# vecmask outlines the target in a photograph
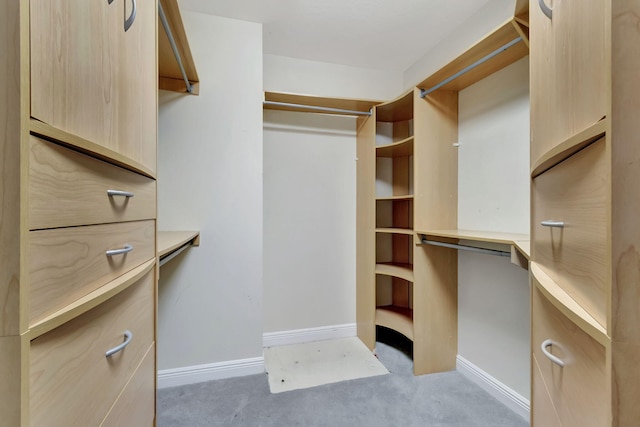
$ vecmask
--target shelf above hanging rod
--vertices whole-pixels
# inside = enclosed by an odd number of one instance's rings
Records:
[[[159,0],[158,5],[158,14],[167,39],[159,37],[159,57],[160,89],[172,90],[181,92],[185,89],[179,89],[180,84],[175,85],[180,81],[177,75],[178,70],[170,71],[177,65],[184,84],[187,93],[192,94],[198,94],[197,84],[198,86],[197,76],[186,38],[181,26],[182,22],[179,13],[177,3],[170,1],[168,3],[169,18]],[[171,55],[167,51],[166,45],[167,41],[175,59],[175,65],[170,66],[167,57]],[[177,33],[178,41],[173,33],[171,22],[175,25],[180,25]],[[188,66],[186,68],[181,54],[181,50],[186,54]],[[191,74],[192,79],[188,78]]]
[[[348,115],[365,116],[371,116],[372,112],[370,111],[363,111],[351,110],[327,107],[309,105],[301,104],[289,103],[273,101],[265,101],[262,103],[266,106],[282,107],[285,109],[291,109],[310,110],[320,112]]]
[[[511,252],[508,252],[497,250],[481,248],[470,246],[455,244],[429,240],[424,236],[422,236],[421,239],[422,244],[426,244],[454,249],[471,251],[473,252],[491,255],[507,257],[511,257]]]

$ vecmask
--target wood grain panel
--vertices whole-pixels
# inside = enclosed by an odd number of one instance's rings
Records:
[[[376,237],[375,228],[376,224],[375,185],[376,175],[375,171],[376,157],[375,146],[376,120],[375,111],[371,117],[362,117],[357,119],[357,127],[356,150],[357,154],[356,175],[356,214],[357,218],[356,227],[356,312],[357,334],[360,339],[372,351],[375,347],[376,338],[375,329],[375,289]]]
[[[5,1],[0,4],[0,179],[0,305],[2,312],[0,319],[0,336],[18,335],[20,331],[19,309],[20,305],[19,293],[20,261],[20,167],[21,163],[20,148],[20,69],[19,2]]]
[[[640,354],[640,344],[636,343],[628,343],[613,340],[612,345],[612,353],[611,357],[612,369],[611,375],[612,393],[611,401],[612,401],[613,426],[618,427],[633,426],[640,418],[640,405],[638,405],[638,396],[640,396],[640,383],[637,378],[640,378],[640,363],[638,363],[638,358]]]
[[[137,284],[127,289],[105,303],[77,318],[32,341],[30,360],[30,399],[31,425],[41,426],[98,425],[104,418],[154,340],[154,275],[151,271]],[[105,357],[105,351],[121,343],[125,329],[133,332],[133,339],[125,349],[109,358]]]
[[[532,382],[531,387],[533,398],[533,403],[531,409],[531,425],[546,427],[562,427],[557,413],[541,372],[535,356],[532,355]]]
[[[125,16],[129,16],[131,3],[122,1],[113,3],[57,0],[35,0],[30,3],[31,53],[31,115],[39,120],[65,131],[109,148],[134,160],[155,171],[157,69],[155,41],[156,2],[137,2],[136,20],[128,31],[124,31]]]
[[[30,260],[29,264],[30,280],[29,323],[32,325],[48,315],[68,305],[135,267],[155,257],[155,220],[112,224],[33,231],[29,235]],[[130,253],[109,257],[104,253],[108,250],[121,248],[129,244],[134,247]]]
[[[185,31],[177,0],[161,0],[162,7],[166,17],[180,55],[184,69],[190,82],[198,82],[199,80]],[[185,84],[176,59],[163,26],[159,24],[158,37],[158,60],[159,76],[168,78],[179,79],[184,87]]]
[[[78,153],[60,146],[32,137],[30,141],[31,149],[30,155],[29,222],[30,229],[36,229],[156,218],[156,184],[154,180]],[[134,192],[134,197],[109,197],[106,192],[110,189]]]
[[[3,378],[0,382],[0,414],[2,414],[2,424],[8,426],[20,426],[21,416],[20,406],[22,385],[21,374],[22,370],[21,365],[22,356],[20,336],[6,336],[0,338],[0,378]]]
[[[155,417],[155,398],[156,394],[155,381],[156,374],[155,363],[155,345],[152,345],[138,368],[101,425],[101,427],[144,426],[153,426]]]
[[[537,262],[545,272],[603,326],[607,328],[608,298],[610,287],[608,277],[609,271],[607,214],[609,174],[605,140],[601,139],[553,168],[535,178],[532,185],[532,224],[533,260]],[[540,223],[545,220],[556,220],[565,222],[565,228],[544,227]]]
[[[606,349],[584,332],[555,308],[538,290],[534,289],[532,293],[532,343],[533,351],[549,393],[556,409],[562,425],[567,426],[601,427],[610,424],[611,413],[610,396],[610,387],[607,382]],[[542,353],[540,346],[546,339],[551,339],[555,343],[549,351],[555,356],[564,361],[565,366],[561,367],[555,364]]]
[[[610,10],[607,1],[590,2],[587,8],[582,0],[565,0],[555,2],[552,21],[546,17],[535,2],[531,3],[530,19],[532,28],[530,41],[531,131],[531,163],[536,163],[541,156],[558,144],[592,125],[608,115],[610,92],[608,35]]]

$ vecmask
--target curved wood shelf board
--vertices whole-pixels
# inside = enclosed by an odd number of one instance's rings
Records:
[[[375,324],[381,326],[391,329],[400,333],[412,341],[414,340],[413,325],[413,310],[409,308],[393,306],[385,306],[381,307],[376,307]]]
[[[376,233],[400,234],[407,235],[414,235],[414,231],[412,229],[392,228],[377,228],[375,229]]]
[[[410,264],[381,263],[380,263],[377,263],[375,269],[375,273],[400,278],[412,283],[414,282],[413,266]]]
[[[379,197],[376,198],[376,201],[397,201],[408,200],[406,201],[414,200],[414,195],[402,195],[400,196]]]
[[[70,148],[85,154],[87,154],[107,162],[141,174],[150,178],[156,179],[156,175],[153,171],[141,164],[119,153],[85,139],[53,127],[38,120],[32,118],[30,121],[29,131],[33,134],[56,143]]]
[[[610,347],[610,340],[607,334],[606,328],[599,323],[581,306],[534,262],[531,262],[530,269],[536,287],[556,308],[579,327],[586,333],[606,348]]]
[[[532,163],[531,172],[531,178],[534,178],[551,168],[592,143],[596,141],[605,135],[609,126],[609,122],[605,116],[604,118],[559,144]]]
[[[376,120],[383,122],[392,122],[405,121],[413,119],[413,89],[412,89],[395,99],[391,101],[381,104],[376,107]]]
[[[194,246],[199,246],[199,242],[200,238],[199,231],[158,231],[157,236],[158,256],[162,257],[169,254],[179,248],[185,245],[190,244]]]
[[[304,105],[309,105],[309,109],[270,105],[266,104],[262,106],[265,109],[302,112],[315,112],[311,107],[336,108],[336,109],[357,111],[364,112],[368,112],[376,105],[380,104],[383,101],[373,100],[343,98],[336,98],[322,97],[310,95],[275,92],[264,92],[265,101]],[[341,114],[339,113],[322,112],[326,114]]]
[[[420,89],[428,89],[438,84],[508,43],[521,36],[512,23],[513,19],[510,19],[448,64],[417,85]],[[523,42],[519,42],[505,51],[499,54],[440,88],[440,90],[451,91],[459,91],[528,55],[529,51],[527,44]]]
[[[31,325],[28,334],[30,340],[34,339],[43,334],[81,315],[126,289],[135,283],[152,269],[155,265],[157,259],[153,258],[81,298],[64,308]]]
[[[189,94],[196,95],[199,93],[199,78],[195,66],[181,16],[177,0],[159,0],[162,4],[162,6],[181,58],[188,79],[194,86],[193,91]],[[159,89],[187,93],[185,82],[163,26],[159,21],[158,30],[158,57]]]
[[[390,144],[376,146],[376,157],[383,157],[387,158],[402,157],[410,156],[414,154],[414,137],[412,136]]]

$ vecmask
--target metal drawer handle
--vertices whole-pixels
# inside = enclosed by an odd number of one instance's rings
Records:
[[[107,194],[109,197],[118,196],[122,196],[128,198],[134,197],[134,193],[125,191],[115,190],[109,189],[108,191],[107,189]]]
[[[541,221],[540,225],[547,227],[560,228],[564,228],[565,224],[563,221],[547,220],[543,221]]]
[[[550,8],[545,4],[544,0],[538,0],[538,1],[540,8],[545,15],[546,15],[551,21],[553,12],[551,8]]]
[[[124,25],[124,31],[126,32],[132,25],[136,17],[137,7],[136,0],[132,0],[132,10],[130,16],[125,20]]]
[[[550,360],[554,363],[561,367],[564,367],[565,365],[564,361],[549,352],[547,349],[548,348],[552,346],[557,344],[552,341],[551,339],[548,339],[541,343],[541,349],[544,355]]]
[[[105,357],[109,357],[122,350],[128,345],[129,345],[132,340],[133,336],[132,332],[128,330],[127,329],[124,333],[124,335],[125,339],[123,343],[106,351],[105,356]]]
[[[134,249],[132,245],[127,244],[122,248],[118,249],[108,250],[106,252],[106,256],[113,256],[123,254],[130,252]]]

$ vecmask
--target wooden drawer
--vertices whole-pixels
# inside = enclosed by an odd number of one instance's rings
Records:
[[[154,272],[152,271],[138,282],[99,306],[32,341],[30,357],[30,425],[35,426],[96,426],[103,420],[154,341]],[[125,330],[131,331],[133,337],[129,345],[121,351],[109,357],[104,356],[107,350],[123,343]]]
[[[29,175],[29,226],[31,230],[49,228],[148,219],[156,218],[156,184],[154,180],[35,137],[30,138]],[[133,193],[133,197],[115,196],[108,195],[108,190],[115,190]]]
[[[532,219],[533,261],[537,262],[546,273],[602,325],[606,328],[607,304],[610,287],[607,280],[608,268],[608,224],[607,208],[609,197],[609,168],[607,163],[606,140],[602,138],[534,179],[532,186]],[[540,222],[549,220],[564,222],[564,228],[544,227]]]
[[[609,388],[607,384],[606,363],[606,349],[558,311],[535,287],[532,302],[532,342],[533,352],[543,380],[563,426],[600,427],[610,424]],[[553,344],[546,350],[564,362],[564,368],[558,365],[542,352],[541,345],[547,340],[552,340]],[[535,387],[540,385],[534,383],[534,397],[539,394]],[[547,424],[537,424],[542,427]]]
[[[545,384],[535,356],[532,356],[532,388],[533,404],[531,408],[531,427],[562,427],[555,408]]]
[[[155,346],[152,345],[138,368],[101,425],[101,427],[144,426],[152,427],[155,417],[155,400],[156,392],[155,379],[156,375],[155,364]]]
[[[135,267],[155,257],[155,220],[120,223],[33,231],[29,231],[29,270],[30,278],[29,321],[31,325],[93,291]],[[133,249],[125,254],[107,256],[106,251],[125,247],[127,244]]]

